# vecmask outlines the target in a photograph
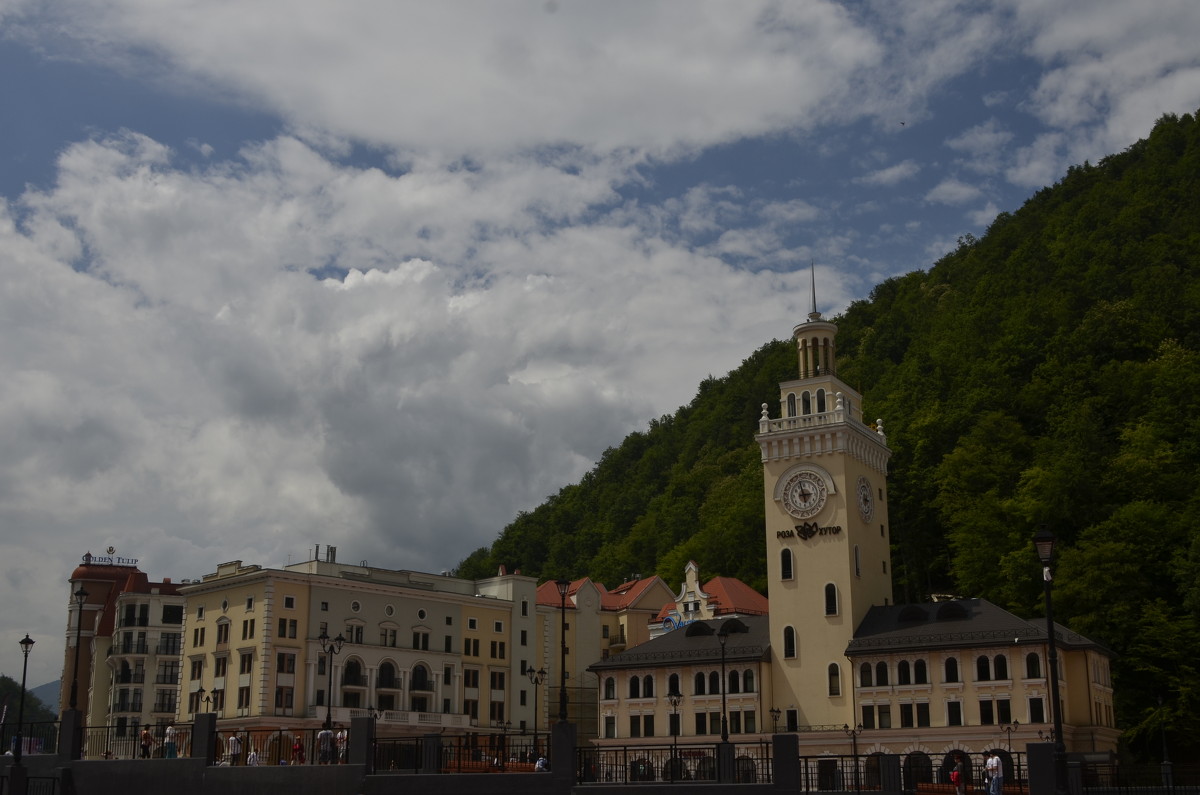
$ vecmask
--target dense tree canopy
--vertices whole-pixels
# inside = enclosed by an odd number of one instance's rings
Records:
[[[1187,115],[1160,119],[1149,138],[1098,163],[1073,167],[1062,181],[1033,195],[1019,211],[999,215],[981,240],[967,236],[932,268],[888,280],[837,319],[841,378],[863,390],[867,417],[884,417],[894,455],[889,480],[896,601],[919,601],[940,592],[983,597],[1025,616],[1040,614],[1041,585],[1030,537],[1043,522],[1062,540],[1056,580],[1058,619],[1114,650],[1118,719],[1132,753],[1154,753],[1164,727],[1180,758],[1200,744],[1198,689],[1191,687],[1200,653],[1200,531],[1192,519],[1200,508],[1200,126]],[[490,576],[500,563],[540,577],[589,575],[611,585],[637,572],[677,580],[687,559],[696,559],[705,575],[733,575],[762,590],[766,576],[762,550],[762,473],[754,440],[760,403],[777,401],[777,384],[797,373],[790,341],[766,344],[727,377],[704,380],[693,402],[608,451],[590,474],[508,525],[491,548],[478,550],[459,566],[464,576]]]

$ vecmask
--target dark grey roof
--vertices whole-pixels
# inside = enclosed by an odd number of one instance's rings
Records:
[[[729,632],[725,650],[726,663],[765,660],[769,659],[769,625],[767,616],[740,616],[736,618],[723,617],[706,621],[698,621],[665,634],[593,664],[587,670],[596,671],[644,667],[656,667],[671,663],[690,664],[710,662],[718,664],[721,659],[721,650],[717,633],[728,622],[738,622],[746,628],[744,632]]]
[[[846,656],[851,657],[899,651],[916,651],[973,647],[990,645],[1046,642],[1045,620],[1027,621],[983,599],[963,599],[921,604],[878,606],[871,606],[846,650]],[[1112,654],[1104,647],[1056,623],[1055,634],[1059,648],[1093,648]]]

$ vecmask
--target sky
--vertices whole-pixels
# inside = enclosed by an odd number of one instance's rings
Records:
[[[136,558],[152,580],[197,578],[232,560],[275,567],[309,559],[316,544],[337,546],[339,560],[414,571],[448,571],[517,516],[582,476],[606,448],[691,400],[704,377],[723,375],[769,340],[787,337],[810,309],[810,266],[820,311],[832,317],[887,278],[924,268],[1077,164],[1121,151],[1148,133],[1157,117],[1200,109],[1200,4],[1192,0],[923,0],[919,2],[564,0],[441,3],[290,0],[0,0],[0,639],[0,672],[20,676],[20,637],[34,636],[30,684],[59,678],[72,570],[87,551]]]

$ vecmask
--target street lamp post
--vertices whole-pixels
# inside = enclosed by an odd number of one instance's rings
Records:
[[[570,585],[569,580],[559,579],[556,584],[560,597],[560,623],[561,645],[559,722],[566,722],[568,699],[566,685],[566,670],[567,650],[566,633],[567,629],[566,616],[566,600]]]
[[[327,668],[328,681],[326,697],[327,707],[324,729],[332,729],[332,719],[331,715],[333,695],[333,657],[340,652],[345,642],[345,638],[340,634],[335,638],[331,640],[323,629],[318,639],[320,643],[322,653],[328,655]]]
[[[13,766],[21,766],[23,746],[23,714],[26,690],[26,680],[28,656],[35,642],[28,634],[19,642],[23,655],[23,665],[16,737],[16,746],[13,750]]]
[[[781,714],[781,709],[774,707],[769,710],[773,724],[773,733],[778,733],[778,724]]]
[[[1044,597],[1047,627],[1048,661],[1049,665],[1051,706],[1052,710],[1054,730],[1054,743],[1055,793],[1065,793],[1067,789],[1065,759],[1065,747],[1060,704],[1058,658],[1053,616],[1052,597],[1052,571],[1051,567],[1056,538],[1043,524],[1033,538],[1039,559],[1043,566],[1043,575]]]
[[[721,664],[721,738],[723,743],[727,743],[729,738],[728,731],[726,693],[727,689],[726,672],[726,646],[728,639],[727,627],[723,626],[717,635],[720,647]]]
[[[1007,746],[1010,753],[1012,752],[1011,736],[1019,727],[1019,721],[1014,720],[1010,723],[1004,724],[1001,725],[1001,729],[1006,733],[1007,739]]]
[[[534,716],[533,739],[533,759],[529,761],[536,761],[538,755],[538,697],[541,685],[545,682],[547,671],[543,668],[535,670],[531,665],[527,670],[527,675],[534,689]]]
[[[844,724],[843,729],[846,734],[850,737],[852,744],[852,753],[854,769],[855,789],[856,792],[860,791],[859,766],[857,742],[857,738],[864,728],[862,724],[858,724],[855,728],[851,728],[848,724]]]
[[[677,741],[680,730],[678,708],[682,701],[683,697],[679,692],[673,690],[668,693],[667,698],[669,703],[672,708],[672,723],[671,727],[672,743],[672,749],[670,765],[670,782],[675,782],[676,770],[679,764],[677,760]]]
[[[89,594],[81,584],[78,590],[73,593],[77,607],[76,638],[74,657],[73,678],[71,684],[69,703],[70,709],[75,710],[77,705],[79,670],[79,657],[81,642],[81,628],[84,605]]]

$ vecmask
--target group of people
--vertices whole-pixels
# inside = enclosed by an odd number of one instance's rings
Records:
[[[1003,795],[1003,785],[1004,773],[1003,762],[996,751],[984,754],[985,759],[984,767],[987,795]],[[954,765],[950,773],[950,779],[956,790],[956,795],[965,795],[966,791],[967,775],[965,768],[965,760],[961,754],[956,754]]]
[[[149,726],[144,726],[139,736],[140,758],[149,759],[152,755],[157,742]],[[173,723],[169,723],[163,733],[163,758],[177,758],[176,730]],[[105,752],[107,756],[110,752]]]
[[[319,765],[347,763],[348,741],[348,734],[344,727],[339,725],[336,733],[327,725],[316,735],[316,741]],[[241,758],[243,743],[242,738],[234,732],[229,734],[226,740],[226,764],[233,766],[242,765]],[[301,736],[296,736],[292,745],[290,762],[281,757],[280,764],[307,765],[306,749]],[[251,745],[245,759],[245,766],[256,766],[260,764],[260,759],[256,748]]]

